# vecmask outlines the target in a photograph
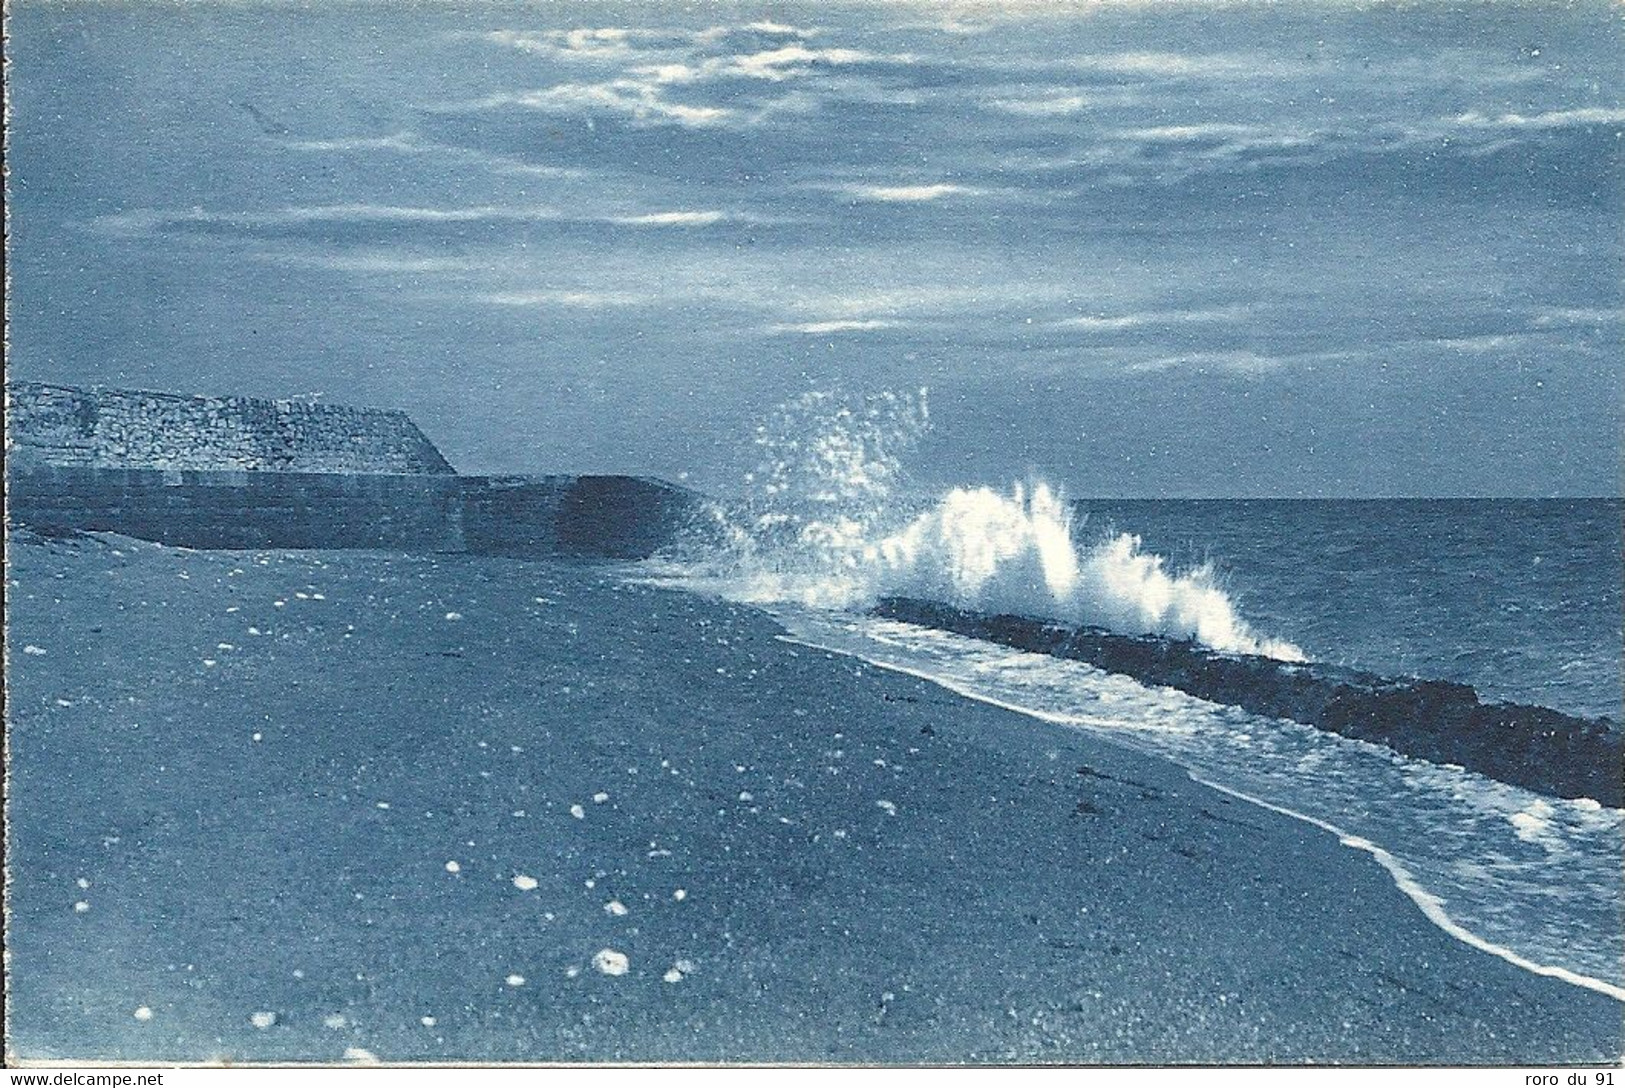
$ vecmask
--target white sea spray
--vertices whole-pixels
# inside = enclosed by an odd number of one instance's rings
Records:
[[[711,508],[702,545],[682,555],[681,574],[732,599],[758,604],[789,603],[815,608],[863,610],[884,596],[911,596],[981,611],[1021,614],[1130,632],[1194,638],[1215,649],[1301,661],[1304,655],[1295,644],[1259,635],[1242,619],[1211,565],[1173,571],[1162,556],[1145,551],[1139,537],[1122,532],[1089,539],[1062,490],[1039,479],[1006,487],[960,486],[934,492],[917,484],[907,467],[909,457],[930,428],[927,390],[848,397],[826,392],[808,392],[778,408],[753,436],[760,463],[746,478],[743,501]]]

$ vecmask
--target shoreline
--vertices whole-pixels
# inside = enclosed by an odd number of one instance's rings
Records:
[[[1446,912],[1439,897],[1426,890],[1390,852],[1364,838],[1351,834],[1328,822],[1206,779],[1194,771],[1175,762],[1195,783],[1236,798],[1254,806],[1294,819],[1336,836],[1342,845],[1366,853],[1391,876],[1396,888],[1412,901],[1426,918],[1445,933],[1468,946],[1501,959],[1532,974],[1553,978],[1625,1002],[1625,988],[1565,968],[1536,963],[1467,929]],[[935,684],[961,697],[1035,719],[1049,725],[1065,727],[1083,723],[1083,716],[1070,717],[1019,706],[966,688],[922,670],[866,658],[855,651],[827,647],[786,634],[786,641],[863,660],[877,667]]]
[[[345,553],[183,552],[143,543],[103,540],[77,546],[13,544],[12,643],[47,652],[13,659],[10,1054],[28,1059],[335,1061],[355,1047],[389,1061],[1203,1064],[1523,1064],[1615,1060],[1621,1041],[1617,1002],[1473,950],[1430,924],[1388,878],[1316,829],[1201,786],[1180,767],[835,654],[792,646],[766,614],[665,589],[616,584],[602,568],[468,558]],[[605,948],[629,958],[621,976],[593,967]]]

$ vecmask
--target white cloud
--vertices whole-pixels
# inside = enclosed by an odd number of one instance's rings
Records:
[[[924,185],[899,186],[859,185],[845,187],[845,191],[861,199],[882,202],[927,202],[954,195],[978,195],[982,190],[950,183],[937,183]]]
[[[1128,370],[1139,373],[1154,373],[1177,369],[1187,369],[1202,373],[1214,372],[1247,375],[1258,375],[1278,370],[1286,366],[1287,360],[1278,357],[1262,355],[1251,351],[1232,351],[1196,352],[1147,359],[1130,364]]]
[[[139,210],[108,217],[102,222],[145,227],[190,223],[203,224],[224,224],[250,227],[326,223],[416,223],[475,222],[493,220],[526,221],[544,221],[562,218],[559,212],[548,207],[508,208],[485,206],[455,208],[351,203],[326,205],[296,206],[264,211],[213,212],[200,208],[179,212]]]
[[[533,291],[495,292],[476,296],[476,301],[507,307],[548,307],[598,309],[645,305],[660,301],[657,297],[638,293],[576,290],[539,290]]]
[[[1429,342],[1435,345],[1468,354],[1498,351],[1515,346],[1541,334],[1526,333],[1489,334],[1455,337],[1438,338]]]
[[[1580,325],[1594,325],[1615,324],[1625,322],[1625,309],[1614,309],[1567,307],[1541,307],[1535,313],[1533,324],[1540,328]]]
[[[717,211],[667,211],[620,217],[616,217],[610,221],[623,225],[644,226],[698,226],[715,224],[729,218],[725,213]]]
[[[969,22],[954,16],[947,16],[939,19],[902,22],[893,24],[887,29],[894,30],[923,30],[964,37],[984,34],[994,29],[993,24],[985,23]]]
[[[244,228],[291,227],[316,224],[399,224],[403,229],[418,224],[458,223],[481,224],[579,223],[638,228],[701,227],[733,220],[761,220],[716,210],[676,210],[622,213],[583,211],[572,214],[547,206],[507,207],[490,205],[458,208],[356,204],[338,204],[290,207],[254,212],[216,212],[198,208],[175,212],[141,209],[108,216],[96,221],[99,228],[127,237],[194,226],[224,226]]]
[[[820,33],[816,28],[804,28],[762,20],[739,25],[720,25],[701,30],[643,27],[608,27],[534,31],[496,30],[478,36],[488,43],[554,59],[602,63],[622,62],[655,53],[679,54],[712,47],[741,32],[759,36],[807,39]]]
[[[805,28],[787,24],[776,23],[770,20],[761,20],[745,24],[741,29],[759,33],[807,38],[815,36],[820,32],[817,28]],[[716,33],[715,29],[708,33]]]
[[[1241,319],[1248,312],[1239,306],[1227,308],[1179,311],[1152,311],[1113,315],[1088,315],[1062,319],[1052,323],[1054,328],[1109,332],[1146,328],[1161,328],[1189,324],[1234,322]]]
[[[811,49],[797,42],[773,49],[746,54],[697,58],[690,62],[673,62],[635,67],[630,72],[666,84],[693,83],[722,78],[748,78],[778,82],[805,75],[818,66],[837,67],[879,63],[910,64],[918,60],[913,54],[879,54],[859,49],[841,48]]]
[[[859,320],[855,319],[843,319],[813,322],[781,324],[771,326],[769,331],[776,333],[792,333],[816,335],[858,331],[872,331],[902,327],[904,323],[899,321],[876,319]]]
[[[433,257],[405,254],[371,253],[355,254],[304,254],[267,253],[254,255],[257,259],[272,261],[281,264],[367,274],[392,275],[415,275],[470,272],[484,267],[482,263],[462,258]]]
[[[494,173],[554,177],[581,177],[584,170],[535,164],[512,158],[466,148],[435,143],[410,132],[400,132],[382,136],[369,136],[287,141],[281,145],[289,150],[310,153],[340,154],[380,152],[422,156],[458,163],[473,163],[487,167]]]
[[[683,36],[675,32],[646,29],[620,28],[577,28],[569,30],[553,30],[537,32],[506,30],[493,31],[482,35],[485,41],[527,53],[546,55],[554,58],[593,61],[618,60],[633,55],[640,47],[682,44]]]
[[[725,71],[762,79],[781,80],[806,71],[813,66],[819,64],[838,66],[880,62],[907,64],[914,62],[916,58],[907,54],[880,55],[861,50],[840,48],[811,50],[797,44],[769,51],[730,58],[731,66]]]
[[[542,90],[516,94],[501,94],[479,101],[476,106],[484,108],[513,105],[545,112],[564,113],[599,110],[623,114],[641,122],[675,122],[684,126],[699,127],[720,123],[730,117],[734,111],[724,107],[689,105],[665,99],[656,84],[630,79],[620,79],[602,83],[584,84],[561,84]]]
[[[1095,173],[1099,184],[1135,184],[1149,180],[1171,185],[1205,173],[1252,170],[1271,163],[1323,164],[1343,155],[1385,155],[1417,148],[1433,149],[1444,140],[1455,155],[1482,156],[1551,131],[1579,126],[1625,124],[1625,109],[1585,108],[1523,115],[1470,113],[1397,122],[1354,115],[1336,127],[1316,128],[1291,123],[1259,124],[1219,120],[1107,129],[1067,149],[1066,155],[1006,154],[996,162],[999,170],[1039,172],[1080,169]]]
[[[1070,66],[1096,71],[1128,75],[1176,78],[1207,78],[1246,75],[1265,75],[1277,78],[1289,71],[1297,71],[1299,66],[1291,64],[1283,65],[1281,58],[1225,54],[1190,54],[1144,51],[1085,56],[1069,62]]]
[[[1461,114],[1449,119],[1450,124],[1467,128],[1513,129],[1531,129],[1538,130],[1591,125],[1625,124],[1625,109],[1588,107],[1568,110],[1551,111],[1530,115],[1511,113],[1488,115],[1474,111]]]
[[[1083,112],[1089,105],[1089,101],[1081,94],[1059,93],[1044,97],[995,99],[985,103],[988,107],[1020,116],[1035,117],[1046,117],[1067,116]]]
[[[1136,129],[1117,130],[1112,133],[1114,137],[1144,142],[1159,142],[1178,143],[1237,138],[1266,137],[1277,138],[1282,134],[1280,130],[1257,125],[1217,122],[1204,122],[1191,124],[1155,126]]]
[[[410,131],[380,136],[356,137],[287,141],[282,145],[290,150],[310,152],[343,152],[385,150],[409,153],[417,153],[425,150],[425,146]]]

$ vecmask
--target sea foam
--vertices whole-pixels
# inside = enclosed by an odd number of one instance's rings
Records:
[[[788,603],[824,609],[865,609],[884,596],[909,596],[987,612],[1003,612],[1197,640],[1215,649],[1297,661],[1305,655],[1290,642],[1259,635],[1243,620],[1209,564],[1178,572],[1127,532],[1088,540],[1063,491],[1039,479],[1006,487],[960,486],[934,493],[912,484],[904,460],[930,426],[925,392],[913,394],[882,393],[852,400],[825,393],[808,393],[780,408],[756,433],[761,463],[748,478],[744,502],[713,508],[704,546],[688,554],[688,573],[731,599],[757,604]]]

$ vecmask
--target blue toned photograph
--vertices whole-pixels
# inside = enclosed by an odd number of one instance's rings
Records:
[[[1625,424],[1625,19],[1606,0],[623,2],[15,0],[6,7],[5,1064],[221,1065],[1488,1066],[1616,1068],[1625,1046],[1622,428]]]

